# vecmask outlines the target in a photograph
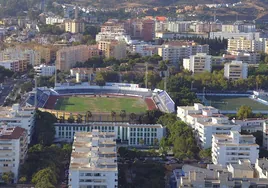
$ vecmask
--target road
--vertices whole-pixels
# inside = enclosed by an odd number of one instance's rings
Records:
[[[2,84],[2,88],[0,85],[0,106],[3,106],[4,102],[6,98],[13,89],[15,84],[15,82],[13,81],[9,81],[9,82]]]

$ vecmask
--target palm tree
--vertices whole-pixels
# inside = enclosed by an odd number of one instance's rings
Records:
[[[122,122],[126,116],[126,111],[125,110],[121,110],[120,115],[120,117],[122,118]]]
[[[135,113],[131,113],[129,117],[132,122],[137,119],[137,115]]]
[[[67,123],[74,123],[75,120],[72,114],[70,114],[70,115],[67,121],[69,122]]]
[[[144,145],[144,141],[141,137],[141,139],[139,139],[139,143],[140,145]]]
[[[92,114],[91,111],[87,111],[85,117],[85,121],[88,122],[89,122],[89,119],[92,118]]]
[[[115,111],[111,111],[111,116],[113,121],[116,117],[116,112]]]
[[[76,122],[78,123],[82,123],[82,116],[83,115],[79,114],[78,113]]]

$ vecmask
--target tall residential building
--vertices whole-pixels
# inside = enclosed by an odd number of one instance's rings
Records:
[[[49,63],[52,59],[52,55],[53,53],[51,47],[48,47],[40,45],[35,45],[33,49],[37,52],[39,53],[40,59],[40,63]]]
[[[160,55],[163,59],[164,60],[168,60],[172,63],[174,64],[178,64],[180,60],[183,60],[183,58],[188,58],[192,55],[196,55],[198,53],[204,53],[208,54],[209,52],[209,45],[204,45],[190,44],[188,45],[164,45],[158,48],[158,55]]]
[[[19,48],[9,48],[2,51],[0,51],[0,61],[11,60],[26,60],[27,64],[34,65],[32,66],[39,65],[41,62],[41,58],[39,53],[34,50],[30,49],[25,49],[21,48],[17,47]]]
[[[142,23],[143,24],[142,27],[142,39],[145,41],[152,41],[154,39],[155,35],[155,21],[153,20],[147,19],[149,20],[143,20]]]
[[[251,164],[255,164],[259,156],[259,147],[260,146],[255,143],[255,137],[252,135],[242,135],[237,131],[231,131],[231,135],[219,135],[215,134],[213,135],[212,144],[212,162],[217,165],[221,165],[225,166],[229,164],[237,164],[239,160],[244,160],[248,159],[249,160]]]
[[[175,32],[179,33],[188,32],[190,29],[191,21],[169,21],[167,25],[168,25],[168,26],[167,30],[171,32]]]
[[[28,143],[30,143],[34,131],[35,115],[35,109],[32,107],[20,107],[19,104],[14,104],[11,108],[9,107],[0,107],[0,123],[4,123],[5,124],[9,127],[9,126],[13,126],[20,127],[26,130],[27,132],[27,139]]]
[[[22,59],[18,60],[8,60],[0,61],[0,66],[6,67],[5,68],[10,70],[14,72],[23,72],[27,70],[27,61],[25,59]]]
[[[56,52],[56,66],[57,70],[68,71],[77,63],[75,62],[84,62],[88,60],[89,58],[89,47],[85,45],[77,45],[79,46],[75,46],[63,48]]]
[[[235,80],[242,79],[246,79],[248,75],[248,64],[241,61],[233,61],[230,63],[225,63],[224,66],[224,76],[228,79]]]
[[[19,171],[20,165],[24,163],[27,153],[28,149],[27,136],[27,132],[25,129],[18,127],[10,127],[5,125],[1,125],[3,126],[0,126],[0,146],[1,144],[0,151],[0,175],[1,177],[3,173],[7,172],[11,172],[14,174],[14,178],[12,181],[15,183],[17,183],[19,176]]]
[[[97,129],[102,132],[113,132],[116,134],[116,138],[121,140],[122,142],[126,143],[131,146],[140,145],[140,140],[142,139],[144,145],[155,145],[156,139],[159,145],[160,140],[165,136],[166,130],[161,124],[149,124],[151,125],[143,124],[116,123],[112,122],[111,123],[103,122],[94,122],[92,123],[82,123],[78,124],[72,123],[56,123],[54,124],[56,132],[55,139],[69,142],[73,139],[75,132],[79,132],[83,131],[90,132],[95,129]]]
[[[242,38],[238,38],[240,39],[228,39],[228,46],[227,51],[240,51],[257,52],[264,52],[265,50],[265,44],[266,40],[262,39],[257,40],[253,40]]]
[[[73,145],[73,150],[71,155],[71,159],[69,169],[69,188],[89,188],[87,187],[96,188],[118,188],[118,177],[117,156],[117,152],[115,138],[115,133],[104,133],[94,129],[91,133],[87,132],[77,132],[75,135]]]
[[[126,57],[126,43],[121,41],[109,40],[107,41],[100,41],[98,42],[98,46],[99,50],[101,50],[106,58],[110,58],[113,57],[117,59],[122,59]]]
[[[206,71],[211,72],[211,56],[206,54],[207,53],[198,53],[195,55],[191,55],[189,59],[183,59],[183,65],[184,69],[191,71],[194,74],[198,73],[202,73]]]
[[[83,21],[75,19],[76,20],[69,20],[65,21],[65,30],[66,32],[75,33],[81,33],[85,32],[85,25]]]

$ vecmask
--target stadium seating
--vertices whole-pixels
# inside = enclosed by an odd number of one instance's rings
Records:
[[[163,105],[164,106],[165,106],[168,112],[171,113],[175,112],[175,104],[173,100],[171,98],[166,91],[161,91],[158,95],[160,100]]]
[[[37,107],[41,108],[44,107],[50,95],[50,92],[48,91],[43,91],[39,89],[37,89]],[[27,100],[27,104],[34,106],[35,100],[35,93],[31,93]]]

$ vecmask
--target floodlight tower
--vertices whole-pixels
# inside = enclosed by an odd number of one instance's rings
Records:
[[[145,77],[145,88],[148,88],[148,62],[145,63],[146,68]]]

